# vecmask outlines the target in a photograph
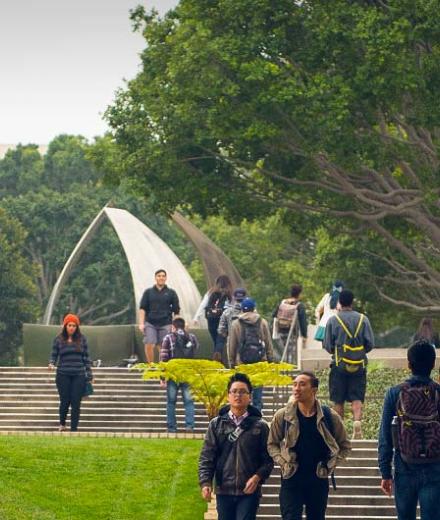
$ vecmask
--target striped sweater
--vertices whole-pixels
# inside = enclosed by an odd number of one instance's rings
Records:
[[[68,342],[60,336],[58,336],[54,339],[50,361],[51,364],[57,365],[57,373],[69,375],[78,375],[85,374],[88,381],[93,379],[91,368],[91,361],[89,357],[87,341],[85,336],[81,335],[79,346],[78,349],[78,343],[72,342]]]

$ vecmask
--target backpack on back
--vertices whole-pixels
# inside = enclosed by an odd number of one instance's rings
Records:
[[[250,364],[262,361],[265,355],[265,345],[261,338],[260,332],[261,324],[261,317],[254,323],[248,323],[239,318],[241,329],[241,335],[239,351],[241,362],[245,364]]]
[[[359,337],[358,336],[365,316],[361,314],[358,324],[354,333],[352,333],[342,319],[336,314],[335,317],[340,324],[347,336],[347,342],[342,345],[337,345],[335,349],[334,358],[336,367],[345,372],[352,374],[364,369],[367,364],[366,350]]]
[[[191,337],[186,334],[175,333],[174,336],[173,349],[173,353],[172,358],[185,359],[194,358],[195,346],[191,339]]]
[[[299,301],[294,302],[290,299],[284,299],[279,305],[276,317],[278,321],[278,330],[288,332],[291,327],[292,323],[296,322],[296,317]]]
[[[433,381],[428,384],[421,386],[413,386],[408,383],[402,384],[397,404],[397,422],[393,427],[397,429],[395,437],[396,447],[400,453],[402,460],[407,463],[417,464],[426,463],[440,463],[440,427],[439,404],[439,388]]]
[[[207,319],[211,318],[220,318],[224,310],[227,299],[227,295],[217,292],[213,292],[210,296],[207,305],[205,309],[205,316]]]

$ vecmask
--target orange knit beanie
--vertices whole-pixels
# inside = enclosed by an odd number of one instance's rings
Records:
[[[63,322],[63,326],[65,326],[69,323],[74,323],[78,326],[80,325],[80,321],[78,316],[74,314],[68,314],[64,317]]]

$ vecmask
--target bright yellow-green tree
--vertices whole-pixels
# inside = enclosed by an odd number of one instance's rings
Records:
[[[172,380],[178,383],[188,383],[195,401],[203,404],[209,419],[216,416],[221,406],[227,402],[227,382],[233,374],[238,372],[247,374],[254,386],[283,386],[291,383],[291,376],[287,373],[294,368],[292,364],[260,362],[248,365],[239,365],[233,369],[225,368],[220,362],[200,359],[173,359],[167,362],[139,364],[132,368],[143,371],[143,380],[158,379]]]

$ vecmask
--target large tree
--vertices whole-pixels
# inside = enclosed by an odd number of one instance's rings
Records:
[[[142,56],[143,70],[119,94],[107,113],[124,167],[122,174],[142,192],[156,195],[156,205],[167,211],[180,204],[202,214],[224,212],[239,217],[261,215],[281,206],[289,210],[302,229],[324,225],[337,232],[351,233],[360,254],[375,259],[376,265],[371,281],[383,297],[422,311],[440,311],[440,237],[439,162],[440,10],[437,2],[422,0],[332,0],[277,1],[263,0],[184,0],[162,19],[139,8],[133,12],[133,22],[143,33],[147,44]]]
[[[33,279],[34,272],[33,266],[26,258],[24,252],[25,230],[18,221],[12,218],[0,207],[0,292],[1,296],[0,315],[0,364],[5,365],[17,363],[18,348],[21,343],[21,337],[22,323],[35,319],[38,310],[35,297],[36,289]]]

